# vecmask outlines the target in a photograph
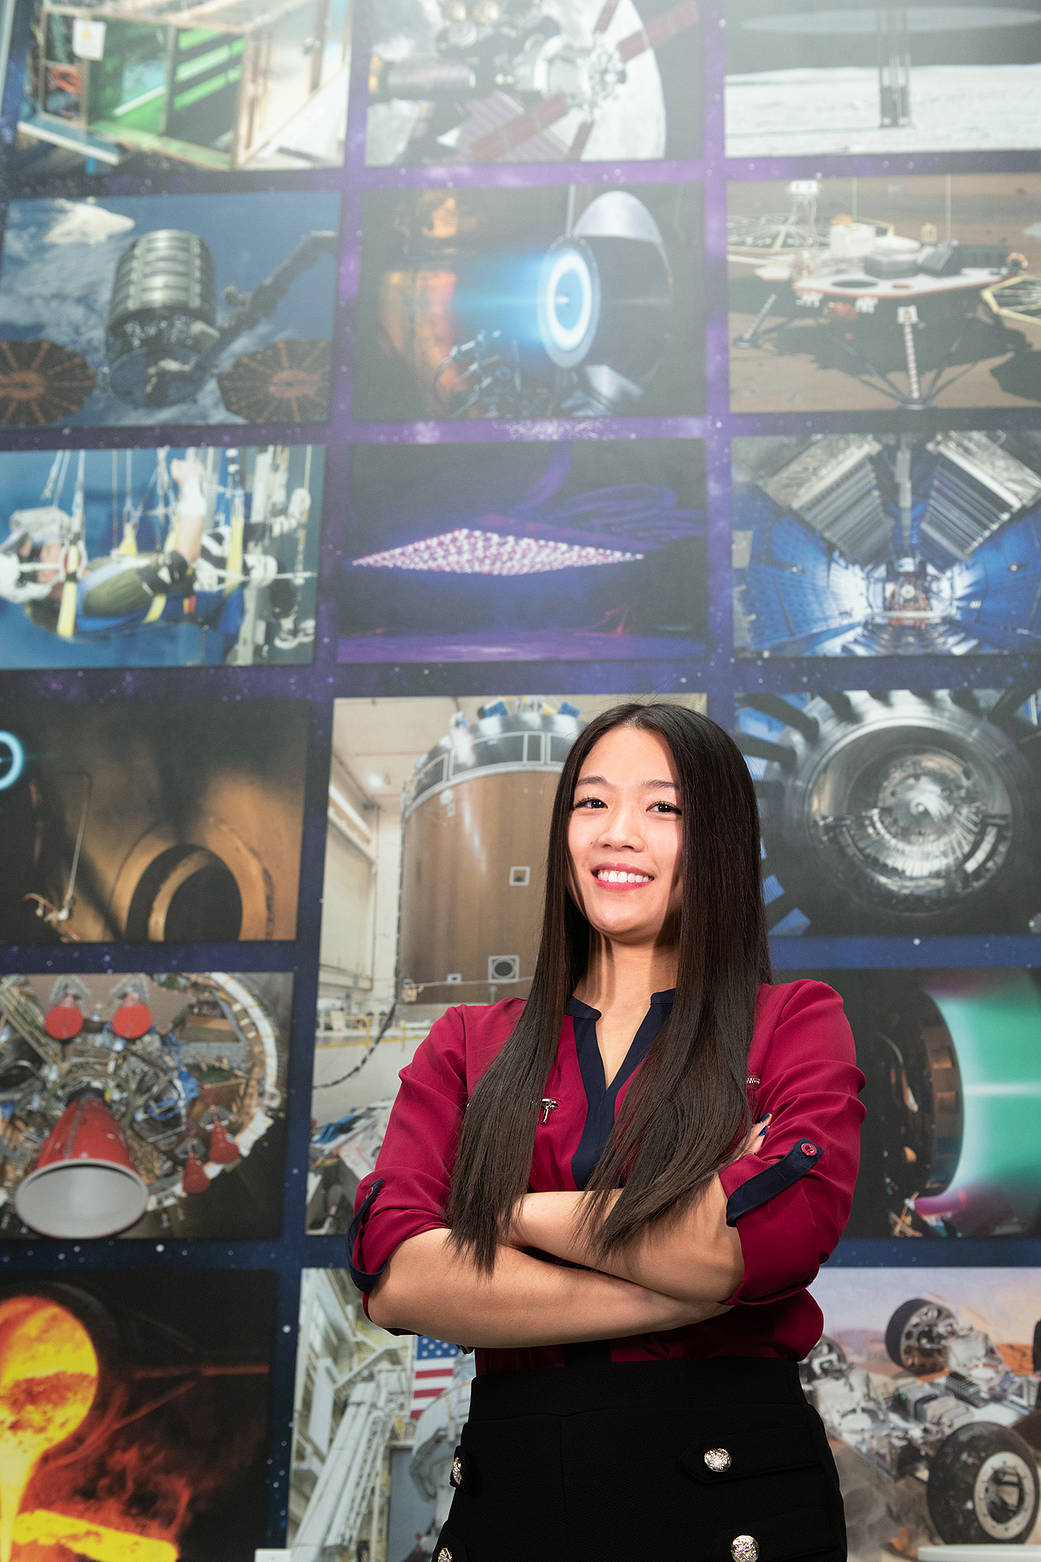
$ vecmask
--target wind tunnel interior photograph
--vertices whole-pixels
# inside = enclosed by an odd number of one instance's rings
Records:
[[[245,423],[317,421],[328,417],[335,255],[338,245],[340,197],[328,192],[136,196],[81,203],[61,199],[12,202],[8,210],[0,280],[0,424],[19,427]]]
[[[703,245],[700,192],[695,184],[643,184],[627,188],[578,185],[537,188],[369,191],[364,206],[353,413],[360,420],[571,418],[698,413],[703,406]]]
[[[269,1236],[278,1233],[284,1162],[284,1102],[292,983],[287,974],[198,973],[154,978],[143,975],[4,977],[0,987],[0,1237],[39,1235],[64,1238]]]
[[[14,188],[22,194],[72,194],[101,189],[114,177],[147,179],[190,169],[197,177],[230,172],[265,172],[342,165],[345,145],[353,0],[290,0],[266,7],[246,0],[77,0],[77,4],[33,0],[30,39],[11,171]]]
[[[796,178],[785,183],[731,182],[728,187],[728,254],[730,279],[731,403],[733,412],[828,410],[886,411],[973,407],[1036,408],[1041,401],[1041,178],[1036,174],[955,174],[903,178]]]
[[[1035,431],[958,430],[935,434],[820,434],[802,438],[752,437],[733,441],[734,629],[736,650],[745,657],[970,655],[1041,650],[1041,438]]]
[[[369,84],[366,151],[368,164],[583,162],[693,157],[700,151],[701,121],[699,8],[695,0],[507,0],[503,3],[460,5],[454,0],[382,0],[376,11]]]
[[[803,4],[800,0],[726,0],[726,145],[728,157],[972,150],[1034,147],[1037,129],[1028,105],[1041,93],[1041,8],[1035,0],[974,4],[930,0],[912,5],[881,4],[871,0]]]
[[[858,1042],[858,1061],[867,1078],[860,1172],[848,1231],[851,1237],[896,1237],[922,1240],[1036,1236],[1041,1232],[1041,1165],[1034,1151],[1033,1126],[1041,1084],[1041,972],[1023,969],[984,969],[831,971],[828,978],[839,991]],[[784,972],[784,979],[795,979],[804,972]]]
[[[0,452],[1,519],[9,530],[0,540],[0,667],[235,665],[309,661],[313,657],[324,451],[321,447],[280,445],[257,448],[214,447]]]
[[[346,1231],[357,1183],[371,1168],[384,1134],[399,1072],[445,1007],[526,996],[534,966],[544,891],[544,855],[552,800],[563,760],[587,720],[631,696],[608,694],[512,698],[478,697],[336,701],[324,882],[317,1031],[311,1114],[313,1125],[307,1228],[319,1232]],[[672,696],[672,702],[703,711],[702,696]]]
[[[704,446],[698,441],[646,440],[479,445],[462,452],[458,446],[358,446],[353,453],[344,552],[339,584],[341,662],[555,660],[611,660],[704,655],[707,626]]]
[[[5,730],[0,731],[0,935],[7,942],[160,942],[289,939],[295,935],[308,723],[308,706],[299,700],[159,705],[144,709],[118,703],[63,708],[53,703],[4,710]]]
[[[5,1344],[4,1396],[12,1428],[6,1432],[1,1517],[9,1557],[21,1558],[69,1556],[137,1562],[252,1562],[263,1534],[264,1454],[270,1415],[269,1341],[274,1321],[274,1274],[185,1270],[175,1276],[122,1269],[106,1273],[79,1272],[65,1280],[31,1269],[5,1281],[0,1298],[0,1324]]]
[[[1038,755],[1038,693],[1023,686],[1000,691],[835,691],[817,694],[743,695],[735,735],[755,780],[762,829],[764,885],[768,923],[774,935],[903,933],[910,935],[1001,932],[1035,933],[1041,930],[1041,857]]]

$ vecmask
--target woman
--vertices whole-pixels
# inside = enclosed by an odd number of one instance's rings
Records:
[[[840,1497],[826,1436],[800,1391],[796,1363],[820,1337],[821,1313],[805,1290],[847,1221],[857,1162],[861,1077],[838,995],[818,981],[770,987],[755,793],[739,750],[715,723],[678,706],[629,704],[607,711],[585,727],[567,757],[553,807],[543,933],[529,1000],[449,1010],[406,1067],[377,1168],[362,1183],[351,1237],[352,1271],[375,1323],[475,1345],[478,1377],[451,1477],[457,1489],[433,1562],[656,1562],[677,1556],[749,1562],[846,1556]]]

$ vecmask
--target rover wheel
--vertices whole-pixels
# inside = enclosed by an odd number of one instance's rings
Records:
[[[895,1364],[917,1375],[923,1375],[941,1370],[945,1364],[945,1341],[955,1317],[949,1308],[923,1298],[915,1298],[904,1303],[893,1312],[886,1329],[885,1340],[888,1355]]]
[[[926,1494],[929,1514],[940,1540],[946,1543],[1015,1543],[1025,1541],[1033,1528],[1039,1509],[1039,1471],[1032,1449],[1013,1431],[990,1422],[977,1422],[957,1427],[939,1448],[930,1468]]]

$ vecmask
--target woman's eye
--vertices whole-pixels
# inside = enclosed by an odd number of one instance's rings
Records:
[[[600,798],[592,797],[585,797],[574,800],[573,804],[573,808],[600,808],[605,806]]]
[[[652,804],[653,809],[660,812],[670,814],[680,815],[680,810],[675,804],[662,800]]]

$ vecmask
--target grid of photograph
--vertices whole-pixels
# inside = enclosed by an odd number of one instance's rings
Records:
[[[369,1321],[344,1266],[354,1197],[381,1147],[401,1070],[447,1006],[526,996],[535,958],[549,806],[566,753],[586,722],[623,699],[666,700],[710,715],[735,735],[759,794],[765,891],[776,979],[821,978],[841,992],[867,1080],[861,1175],[848,1232],[814,1287],[827,1332],[801,1370],[840,1463],[853,1562],[917,1556],[922,1545],[1041,1545],[1041,619],[1041,1],[696,0],[14,0],[0,19],[0,1328],[0,1562],[428,1562],[449,1503],[448,1469],[468,1405],[474,1358],[438,1340],[387,1335]],[[9,1427],[27,1401],[40,1409],[29,1453]]]

